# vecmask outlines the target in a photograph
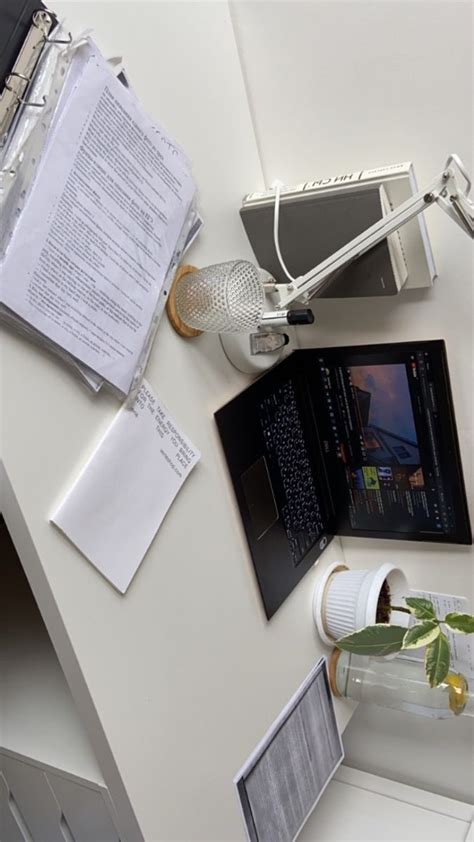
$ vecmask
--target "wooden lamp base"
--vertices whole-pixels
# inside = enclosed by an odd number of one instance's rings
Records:
[[[175,331],[181,336],[187,338],[196,337],[204,332],[193,328],[185,324],[180,317],[177,311],[176,304],[176,295],[177,285],[183,276],[190,273],[198,271],[197,267],[190,265],[181,265],[176,272],[174,279],[169,292],[166,307],[168,318]]]

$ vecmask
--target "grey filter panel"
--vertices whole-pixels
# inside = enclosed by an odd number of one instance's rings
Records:
[[[249,838],[254,842],[292,842],[296,837],[343,758],[343,751],[335,717],[331,693],[328,685],[326,660],[319,662],[275,723],[236,780]]]

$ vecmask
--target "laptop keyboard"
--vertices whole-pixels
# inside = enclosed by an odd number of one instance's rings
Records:
[[[315,543],[324,529],[320,508],[316,491],[293,384],[289,381],[276,389],[272,395],[261,402],[259,415],[272,471],[280,476],[284,493],[284,501],[279,501],[280,514],[284,524],[294,565],[298,564]]]

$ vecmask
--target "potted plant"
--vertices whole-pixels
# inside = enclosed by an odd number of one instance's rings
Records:
[[[337,640],[336,645],[339,649],[359,655],[380,656],[395,655],[403,650],[410,650],[425,647],[425,671],[430,687],[434,688],[444,682],[450,670],[450,648],[449,639],[442,629],[443,625],[455,633],[468,634],[474,633],[474,616],[458,612],[450,612],[443,618],[438,617],[431,601],[423,598],[409,597],[404,600],[407,607],[401,606],[393,607],[392,611],[414,617],[417,621],[410,627],[385,623],[377,623],[364,627]]]
[[[400,611],[392,606],[402,602],[403,596],[410,588],[403,572],[393,564],[386,563],[374,569],[350,570],[346,565],[339,563],[332,563],[318,581],[313,595],[313,617],[320,636],[325,643],[332,645],[340,638],[368,625],[379,623],[408,626],[409,618],[404,610]]]

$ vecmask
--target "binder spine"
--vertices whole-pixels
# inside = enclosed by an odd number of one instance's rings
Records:
[[[52,41],[49,36],[55,22],[51,13],[40,9],[33,14],[30,28],[13,68],[4,81],[3,91],[0,97],[0,147],[3,145],[16,113],[20,105],[36,107],[44,107],[45,103],[44,96],[42,102],[31,102],[25,96],[30,83],[33,78],[45,46]]]

